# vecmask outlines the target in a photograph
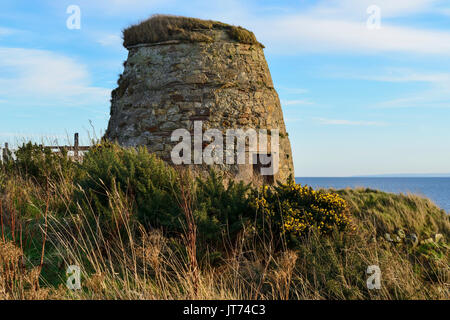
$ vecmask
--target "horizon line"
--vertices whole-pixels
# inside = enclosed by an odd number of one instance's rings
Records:
[[[295,178],[421,178],[419,177],[428,178],[450,178],[450,173],[439,173],[433,174],[435,173],[425,174],[402,174],[398,173],[400,174],[376,174],[360,175],[356,175],[334,176],[295,176]]]

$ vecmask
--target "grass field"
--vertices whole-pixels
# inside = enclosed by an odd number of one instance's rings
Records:
[[[450,281],[449,252],[450,218],[429,200],[411,195],[396,195],[368,189],[329,191],[315,191],[299,186],[286,186],[285,191],[234,184],[224,187],[219,177],[194,178],[195,173],[173,169],[144,150],[125,149],[111,144],[103,144],[88,151],[82,163],[77,163],[32,145],[24,146],[14,159],[5,159],[0,172],[0,210],[1,216],[0,261],[0,299],[448,299]],[[66,285],[67,277],[66,270],[69,265],[79,266],[81,273],[81,290],[69,290]],[[381,289],[372,291],[367,288],[367,267],[377,265],[381,271]],[[312,207],[314,215],[297,229],[288,229],[288,217],[305,217]],[[339,225],[339,220],[327,220],[331,211],[339,217],[348,217],[349,223]],[[256,200],[267,203],[267,212],[254,205]],[[330,223],[326,233],[320,222]],[[263,192],[272,192],[270,197]]]

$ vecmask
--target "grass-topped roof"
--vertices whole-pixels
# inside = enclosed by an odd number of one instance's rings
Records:
[[[165,15],[155,15],[150,18],[138,24],[131,26],[123,31],[124,46],[127,47],[139,44],[147,44],[163,42],[171,40],[176,40],[192,42],[206,42],[215,41],[204,31],[213,30],[223,30],[227,32],[231,40],[242,43],[251,44],[257,44],[262,46],[257,40],[254,33],[239,26],[233,26],[220,22],[209,20],[200,20],[202,19]]]

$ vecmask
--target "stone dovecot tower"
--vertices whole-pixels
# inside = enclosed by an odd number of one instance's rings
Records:
[[[290,143],[286,131],[281,106],[263,52],[263,46],[256,39],[253,33],[245,29],[218,22],[171,16],[154,16],[148,20],[124,30],[124,45],[129,51],[128,59],[124,64],[124,71],[118,82],[118,88],[112,92],[111,116],[105,137],[124,146],[144,146],[168,162],[173,162],[172,151],[179,142],[171,140],[175,129],[185,129],[192,134],[201,123],[201,130],[217,129],[223,132],[223,144],[226,140],[228,129],[256,130],[258,137],[267,129],[266,141],[268,158],[261,156],[260,149],[255,149],[249,139],[245,139],[246,163],[226,162],[228,146],[223,146],[223,164],[214,162],[214,167],[233,179],[251,181],[261,174],[261,168],[273,167],[273,171],[262,175],[264,182],[285,181],[294,171]],[[274,139],[274,129],[279,131],[278,138]],[[208,143],[203,141],[200,148],[206,148]],[[193,137],[192,144],[193,151],[195,143]],[[268,165],[267,158],[273,159]],[[192,165],[198,163],[193,158]],[[201,168],[208,167],[202,163]],[[222,153],[220,148],[215,151]]]

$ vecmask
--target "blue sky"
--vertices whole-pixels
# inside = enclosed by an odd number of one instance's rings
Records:
[[[353,0],[283,1],[261,0],[244,1],[226,0],[191,1],[159,0],[1,0],[0,8],[0,143],[21,141],[25,139],[66,142],[75,132],[80,132],[87,143],[88,132],[101,135],[108,123],[110,93],[115,86],[128,52],[121,45],[121,29],[156,13],[172,14],[219,20],[251,29],[266,47],[265,52],[276,88],[279,93],[293,150],[296,176],[339,176],[402,173],[450,173],[450,1],[428,0]],[[81,10],[81,30],[69,30],[66,26],[68,5],[78,5]],[[381,29],[367,29],[369,5],[377,5],[381,10]]]

